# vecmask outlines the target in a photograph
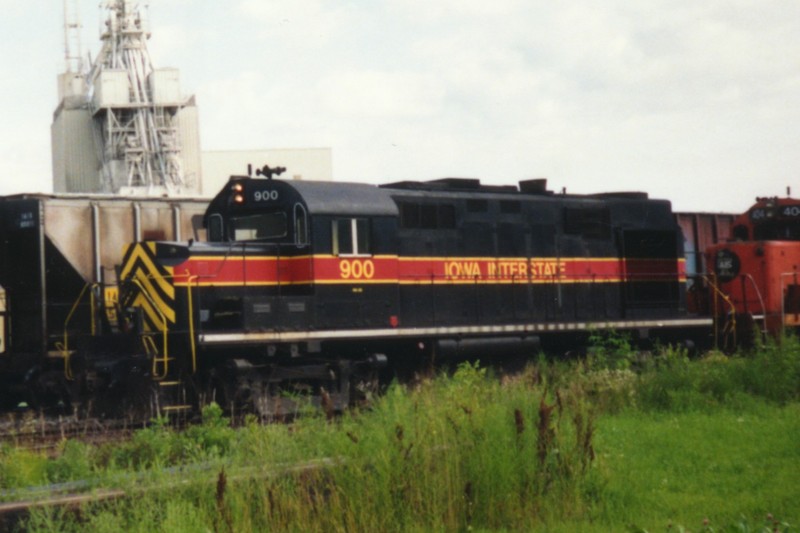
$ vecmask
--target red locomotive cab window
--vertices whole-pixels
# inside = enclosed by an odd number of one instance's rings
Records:
[[[337,219],[332,222],[332,254],[342,256],[365,256],[370,255],[369,220],[365,219]]]

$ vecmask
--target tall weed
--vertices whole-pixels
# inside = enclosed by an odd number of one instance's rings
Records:
[[[89,530],[336,531],[525,530],[597,516],[597,508],[613,508],[613,500],[639,499],[639,492],[609,491],[606,450],[597,449],[598,416],[627,411],[649,421],[648,411],[691,412],[756,403],[787,403],[800,399],[800,344],[789,337],[758,352],[730,357],[713,352],[695,361],[684,350],[664,347],[645,359],[626,350],[625,341],[615,340],[583,361],[571,362],[541,360],[518,375],[498,379],[477,363],[461,365],[453,375],[423,380],[411,386],[392,384],[368,409],[351,411],[331,420],[321,412],[302,417],[289,424],[260,425],[253,419],[235,431],[216,406],[208,405],[201,424],[179,433],[160,420],[135,434],[130,442],[93,452],[83,446],[68,445],[56,461],[5,448],[0,451],[0,474],[16,486],[85,476],[87,472],[117,470],[154,472],[145,497],[85,508],[77,520],[48,510],[32,516],[30,530]],[[211,470],[167,469],[194,463],[211,464]],[[633,433],[637,451],[642,434],[639,426]],[[187,482],[175,486],[176,471]],[[141,483],[131,487],[144,495]]]
[[[394,384],[365,412],[345,415],[330,421],[324,416],[303,417],[290,425],[264,427],[252,424],[234,433],[216,409],[204,414],[203,424],[179,434],[159,423],[137,433],[129,445],[121,446],[113,461],[136,470],[158,468],[201,458],[225,457],[226,465],[248,465],[245,477],[226,467],[217,474],[216,483],[194,481],[189,470],[179,472],[189,482],[174,486],[174,470],[147,480],[157,486],[147,497],[83,510],[80,523],[92,529],[254,531],[413,531],[417,530],[522,529],[554,517],[581,516],[600,487],[594,467],[595,413],[581,386],[549,386],[540,369],[532,367],[520,376],[500,382],[477,363],[461,365],[452,376],[425,380],[410,388]],[[45,512],[30,522],[31,530],[52,528]],[[65,519],[62,530],[68,530],[79,523]],[[139,484],[130,490],[141,491]]]

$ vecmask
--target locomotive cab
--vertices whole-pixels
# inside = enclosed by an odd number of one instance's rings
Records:
[[[232,177],[227,188],[222,191],[212,202],[204,218],[208,241],[214,243],[232,242],[268,243],[276,245],[293,245],[300,247],[308,246],[308,216],[307,209],[296,191],[281,186],[282,182],[267,180],[252,180],[246,177]]]
[[[226,259],[224,268],[231,271],[231,279],[198,278],[199,284],[222,289],[223,282],[228,282],[228,292],[239,292],[244,320],[236,326],[246,331],[293,329],[313,323],[318,327],[335,327],[342,324],[387,326],[396,313],[394,293],[381,286],[396,282],[396,243],[394,237],[398,211],[388,194],[380,189],[356,184],[294,182],[233,176],[226,188],[212,201],[204,219],[209,242],[207,251],[217,254],[224,250]]]
[[[726,243],[710,247],[706,250],[707,263],[722,295],[716,303],[718,321],[725,323],[728,329],[734,328],[739,336],[746,338],[756,329],[763,333],[778,334],[784,327],[800,327],[800,215],[800,200],[789,198],[760,198],[749,210],[734,221],[730,240]]]

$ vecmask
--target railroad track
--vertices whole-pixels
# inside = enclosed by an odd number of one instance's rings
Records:
[[[61,416],[55,417],[29,412],[7,414],[0,422],[0,445],[9,445],[19,448],[46,453],[57,453],[61,442],[68,440],[74,440],[94,444],[117,441],[129,438],[135,430],[145,427],[146,423],[135,423],[130,420],[105,420],[94,418],[84,418]]]
[[[158,492],[167,493],[174,489],[197,483],[211,485],[215,483],[219,489],[221,482],[255,480],[291,475],[339,467],[345,463],[345,459],[324,457],[291,464],[283,464],[232,468],[228,465],[220,463],[206,463],[165,469],[159,479],[167,479],[171,481],[154,484],[148,484],[148,473],[131,474],[119,477],[110,487],[98,480],[82,480],[17,490],[0,491],[0,531],[10,530],[33,510],[45,508],[62,508],[68,510],[77,510],[85,505],[136,497],[148,493]]]

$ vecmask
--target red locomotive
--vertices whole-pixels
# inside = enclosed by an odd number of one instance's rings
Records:
[[[734,220],[729,241],[708,247],[705,252],[707,265],[711,273],[710,282],[714,295],[713,306],[720,332],[729,344],[746,342],[755,333],[778,335],[783,328],[797,328],[800,324],[800,220],[800,199],[786,198],[759,198],[749,210]]]

